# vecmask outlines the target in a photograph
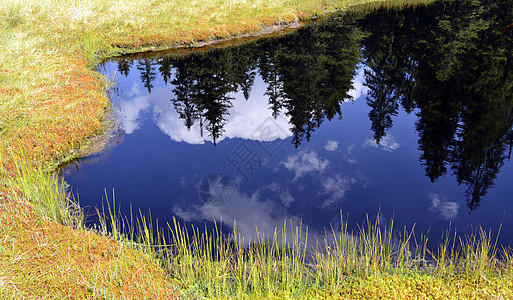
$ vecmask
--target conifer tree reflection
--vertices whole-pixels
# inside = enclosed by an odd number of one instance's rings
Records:
[[[248,44],[241,47],[229,47],[222,50],[211,50],[206,52],[193,54],[186,57],[160,60],[160,70],[169,70],[169,64],[175,68],[174,78],[171,82],[174,87],[173,92],[175,96],[172,100],[178,114],[189,129],[197,119],[205,123],[214,143],[222,134],[229,108],[234,100],[228,93],[241,91],[247,100],[255,80],[257,65],[264,82],[268,85],[264,95],[268,96],[272,114],[276,118],[284,107],[285,113],[291,117],[290,123],[293,134],[293,142],[297,147],[304,139],[309,140],[314,130],[326,119],[330,120],[337,114],[341,115],[340,103],[351,98],[348,93],[352,86],[351,82],[359,59],[359,48],[362,35],[354,24],[354,18],[345,18],[313,25],[287,36]],[[171,76],[169,72],[161,76]]]
[[[381,140],[386,134],[385,132],[393,126],[392,116],[397,116],[399,107],[398,96],[394,91],[393,86],[386,83],[387,79],[383,72],[375,73],[365,70],[366,86],[369,87],[369,93],[367,99],[367,103],[371,109],[368,115],[371,121],[371,128],[374,132],[374,139],[377,144],[379,144]]]
[[[152,90],[153,86],[152,82],[156,79],[156,75],[157,75],[155,68],[156,64],[152,59],[144,59],[138,62],[137,68],[140,72],[140,78],[144,86],[147,90],[150,95]]]
[[[468,101],[465,110],[462,114],[461,128],[457,138],[456,145],[452,160],[454,170],[459,182],[464,182],[468,184],[467,196],[469,200],[469,208],[474,209],[478,206],[481,197],[485,195],[487,191],[491,186],[505,160],[508,156],[511,142],[509,135],[512,129],[513,119],[513,76],[511,76],[510,67],[505,70],[503,64],[498,61],[490,61],[487,67],[478,69],[480,76],[470,77],[466,92],[469,100],[474,96],[474,101]],[[507,72],[506,78],[509,77],[509,82],[503,82],[501,71]],[[490,71],[496,76],[491,76]]]
[[[122,59],[118,61],[118,72],[126,77],[128,77],[130,70],[133,64],[133,60],[127,59]]]
[[[467,186],[467,204],[471,210],[477,208],[481,199],[488,191],[507,157],[511,143],[513,96],[513,79],[511,75],[511,61],[512,45],[511,32],[504,32],[503,28],[512,22],[512,10],[511,1],[505,0],[491,4],[476,0],[469,0],[450,3],[439,2],[429,8],[419,8],[368,16],[363,23],[372,35],[364,42],[366,59],[372,71],[368,76],[370,92],[369,104],[372,108],[370,116],[377,140],[390,127],[388,122],[395,113],[394,107],[400,98],[404,104],[416,107],[418,119],[415,125],[419,135],[419,148],[422,152],[420,159],[426,170],[426,174],[433,182],[448,171],[446,165],[450,165],[459,183]],[[385,24],[394,24],[392,29]]]
[[[241,92],[247,100],[254,84],[257,69],[266,86],[265,95],[274,118],[283,113],[290,117],[293,144],[297,147],[305,140],[309,141],[313,133],[326,120],[342,114],[340,104],[348,99],[356,67],[361,57],[368,68],[365,73],[366,85],[369,89],[367,101],[370,108],[369,117],[375,140],[378,144],[391,127],[400,107],[409,113],[415,112],[421,163],[431,181],[436,181],[450,170],[455,174],[459,183],[467,186],[468,205],[471,210],[477,208],[481,199],[491,187],[505,159],[509,159],[513,145],[513,79],[511,73],[513,46],[513,6],[510,0],[487,2],[480,0],[463,0],[456,2],[438,2],[428,7],[419,7],[370,13],[362,19],[356,15],[337,17],[309,25],[289,35],[262,40],[239,47],[228,47],[222,50],[212,50],[180,57],[163,58],[159,60],[159,70],[166,83],[172,83],[174,96],[171,102],[188,129],[198,122],[201,128],[205,127],[215,144],[223,133],[227,115],[234,99],[230,95],[234,92]],[[150,93],[155,75],[155,66],[151,60],[144,60],[137,65],[144,85]],[[128,74],[131,62],[122,62],[118,68],[122,74]]]
[[[252,87],[254,84],[256,73],[257,60],[255,56],[259,53],[254,48],[254,44],[251,43],[242,47],[233,47],[224,51],[224,62],[228,71],[227,76],[227,80],[232,83],[234,91],[242,91],[244,98],[248,101]]]
[[[206,59],[201,59],[197,66],[201,66],[196,73],[195,100],[200,111],[207,122],[207,128],[215,146],[218,138],[222,135],[226,121],[225,115],[229,114],[228,108],[232,106],[231,101],[233,98],[227,95],[234,89],[226,79],[227,71],[222,64],[218,64],[210,57]]]
[[[225,58],[222,51],[215,51],[206,55],[201,53],[182,59],[178,59],[173,62],[176,74],[172,84],[176,87],[172,90],[176,97],[172,99],[174,106],[180,117],[185,120],[185,124],[189,129],[193,125],[194,121],[199,119],[202,132],[204,121],[207,130],[212,138],[214,144],[216,144],[218,139],[224,131],[224,126],[226,122],[226,115],[229,114],[228,108],[232,106],[232,98],[228,94],[234,91],[234,84],[228,80],[228,69]]]
[[[160,58],[158,63],[159,65],[159,71],[162,77],[164,82],[166,85],[170,83],[171,83],[172,73],[173,67],[172,62],[172,58],[170,57],[163,57],[161,58]]]
[[[269,104],[273,111],[273,116],[277,116],[279,111],[285,107],[285,112],[290,118],[291,130],[293,134],[293,144],[297,147],[305,138],[308,142],[314,130],[320,126],[325,119],[331,120],[337,113],[341,117],[340,103],[352,98],[348,93],[351,88],[356,66],[359,60],[359,49],[362,32],[354,24],[354,16],[348,16],[341,18],[334,17],[321,23],[314,24],[280,39],[275,39],[261,45],[260,71],[263,79],[268,85],[266,94],[269,95]]]
[[[374,141],[379,144],[382,138],[386,135],[386,131],[393,126],[393,117],[398,114],[399,104],[409,113],[415,108],[411,96],[415,83],[412,77],[417,67],[417,62],[409,58],[408,39],[403,36],[403,27],[416,23],[413,14],[405,14],[395,10],[391,10],[384,13],[373,14],[360,22],[362,29],[370,34],[370,38],[365,39],[363,50],[364,63],[369,68],[365,70],[365,84],[369,89],[367,103],[371,109],[368,116],[371,121],[371,128],[374,132]],[[390,22],[392,18],[394,22]]]
[[[185,125],[189,130],[197,120],[201,120],[201,114],[194,100],[194,80],[192,71],[189,67],[188,61],[184,60],[179,60],[174,62],[173,67],[176,68],[176,75],[171,82],[174,87],[173,92],[175,96],[172,100],[175,110],[179,114],[179,118],[184,120]],[[199,128],[203,128],[202,123]]]
[[[234,99],[228,94],[241,90],[247,99],[254,83],[256,59],[250,55],[255,52],[249,46],[244,47],[233,47],[225,49],[215,49],[205,52],[179,56],[167,56],[159,59],[159,70],[166,83],[171,83],[174,96],[171,100],[179,118],[183,119],[185,125],[189,130],[198,120],[202,136],[205,128],[216,145],[218,139],[222,136],[226,122],[226,117]]]
[[[420,161],[425,169],[425,173],[433,183],[447,172],[447,164],[450,158],[450,154],[454,149],[454,138],[457,131],[459,107],[457,100],[458,96],[451,93],[450,83],[443,85],[438,84],[434,81],[432,85],[424,85],[416,89],[415,94],[415,103],[419,109],[417,113],[417,119],[415,126],[419,136],[418,145],[418,149],[421,150]],[[422,83],[429,83],[429,79]]]
[[[276,119],[279,115],[283,107],[285,96],[283,90],[283,82],[280,78],[278,72],[278,68],[276,60],[277,53],[277,49],[279,46],[279,42],[271,40],[260,47],[259,54],[259,61],[258,63],[260,76],[267,85],[266,92],[263,94],[268,97],[269,108],[272,110],[272,116]]]

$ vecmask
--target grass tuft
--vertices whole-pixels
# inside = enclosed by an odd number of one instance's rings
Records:
[[[399,235],[394,235],[393,218],[387,226],[380,224],[379,214],[375,221],[368,220],[355,232],[348,232],[347,222],[339,228],[332,228],[331,233],[324,236],[317,236],[309,242],[307,228],[284,224],[282,228],[276,228],[273,236],[264,236],[256,230],[253,239],[248,240],[238,232],[235,223],[231,231],[223,232],[221,224],[214,222],[212,230],[181,224],[174,218],[172,224],[167,224],[167,231],[153,227],[141,213],[136,228],[127,225],[128,218],[117,218],[110,205],[107,214],[109,221],[104,220],[101,224],[110,224],[108,232],[122,240],[135,235],[140,250],[153,256],[155,260],[169,275],[181,297],[190,298],[371,298],[381,297],[388,299],[436,298],[479,299],[484,296],[508,298],[513,295],[511,249],[498,249],[492,234],[479,228],[469,235],[461,236],[449,230],[445,233],[445,239],[434,252],[427,248],[427,237],[420,237],[421,244],[416,242],[414,230],[405,230]],[[129,229],[129,233],[120,233],[119,228]]]

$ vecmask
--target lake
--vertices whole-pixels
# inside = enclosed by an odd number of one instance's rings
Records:
[[[161,224],[176,219],[205,228],[217,219],[228,230],[236,224],[238,232],[248,239],[256,233],[271,234],[285,223],[307,227],[312,234],[340,227],[343,222],[353,231],[368,217],[387,227],[392,217],[397,236],[414,227],[417,234],[428,233],[431,241],[439,241],[443,231],[452,228],[467,235],[480,226],[496,234],[502,223],[499,242],[509,246],[513,240],[513,164],[511,160],[513,141],[513,21],[507,0],[484,4],[479,1],[455,1],[399,10],[364,11],[332,16],[309,24],[287,34],[258,39],[239,45],[189,51],[170,51],[164,55],[116,58],[102,65],[101,72],[115,81],[111,100],[116,130],[103,152],[75,161],[63,167],[60,172],[86,211],[93,212],[115,196],[116,204],[124,214],[149,214]]]

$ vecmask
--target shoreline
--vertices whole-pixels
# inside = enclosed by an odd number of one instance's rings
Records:
[[[259,32],[249,32],[240,34],[225,38],[198,42],[190,45],[159,49],[135,49],[134,52],[118,53],[114,53],[101,60],[100,65],[112,60],[129,57],[135,60],[140,59],[173,53],[182,53],[208,51],[214,48],[220,48],[230,46],[235,46],[259,39],[282,35],[289,33],[303,26],[307,21],[292,21],[291,23],[265,26]],[[71,149],[71,156],[66,158],[61,162],[55,165],[56,171],[68,164],[72,163],[76,160],[84,159],[88,156],[101,153],[106,150],[105,148],[111,143],[112,135],[115,135],[119,130],[113,121],[109,106],[106,110],[101,127],[100,133],[87,138],[84,146],[78,149]],[[112,96],[108,91],[109,104]],[[115,82],[108,89],[115,88]]]
[[[129,52],[131,51],[114,53],[101,60],[100,64],[119,57],[123,58],[130,57],[137,59],[140,57],[143,58],[147,56],[157,56],[161,54],[165,55],[166,54],[172,52],[207,51],[212,48],[222,47],[242,44],[257,39],[270,37],[276,35],[286,34],[301,27],[307,22],[296,20],[286,24],[280,24],[265,26],[259,31],[252,31],[223,38],[194,42],[188,45],[180,45],[158,48],[160,47],[151,48],[133,49],[135,52]],[[313,20],[309,20],[308,22],[314,21]]]

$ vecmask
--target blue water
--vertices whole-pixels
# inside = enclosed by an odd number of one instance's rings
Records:
[[[512,235],[511,205],[513,166],[508,160],[480,207],[471,213],[465,205],[465,186],[459,185],[453,177],[447,176],[433,184],[424,174],[424,170],[419,163],[419,153],[414,125],[416,116],[401,111],[395,119],[395,123],[379,146],[374,141],[367,114],[369,110],[365,100],[366,89],[362,85],[362,77],[360,71],[355,80],[356,89],[352,91],[356,101],[342,104],[343,117],[324,124],[309,141],[296,148],[291,144],[289,127],[285,116],[274,120],[267,111],[267,101],[262,95],[265,88],[258,79],[248,101],[240,94],[234,94],[235,100],[228,119],[225,137],[215,147],[208,136],[202,138],[197,127],[187,131],[170,102],[171,94],[170,87],[160,83],[149,96],[136,78],[118,79],[119,98],[114,104],[118,112],[122,136],[112,148],[81,163],[79,169],[67,168],[66,180],[78,195],[82,206],[87,207],[99,206],[105,198],[105,189],[110,199],[114,191],[116,201],[127,214],[130,207],[159,219],[161,223],[172,220],[172,216],[198,224],[205,221],[222,220],[228,227],[236,221],[239,232],[248,236],[254,235],[256,226],[259,232],[270,234],[285,221],[320,229],[331,224],[340,224],[341,215],[355,223],[363,223],[367,214],[374,220],[379,211],[381,220],[387,225],[393,215],[396,228],[401,232],[402,226],[427,231],[430,227],[434,240],[451,224],[461,232],[470,233],[471,228],[481,224],[496,231],[503,221],[502,240],[507,243]],[[221,192],[213,192],[219,203],[206,203],[200,192],[200,183],[210,174],[224,174],[232,183],[225,195]],[[117,66],[113,61],[106,66],[107,73],[113,74]],[[259,140],[269,135],[279,137],[271,141]]]
[[[91,211],[115,197],[116,204],[126,214],[142,212],[163,223],[172,221],[173,215],[180,221],[199,225],[217,220],[230,229],[236,224],[238,231],[247,238],[255,236],[255,232],[270,234],[286,222],[307,227],[314,233],[347,221],[349,228],[355,230],[368,216],[374,221],[378,216],[383,227],[394,219],[395,234],[400,236],[405,226],[419,234],[429,232],[430,239],[437,241],[448,227],[457,228],[459,233],[468,234],[480,226],[495,233],[502,224],[499,240],[504,246],[513,242],[513,183],[513,164],[508,157],[503,159],[493,183],[479,199],[477,206],[469,207],[468,184],[464,181],[460,184],[449,163],[445,161],[448,171],[433,182],[426,172],[419,144],[418,122],[422,109],[420,104],[407,113],[401,104],[391,117],[393,124],[377,144],[369,116],[369,88],[364,70],[373,70],[361,60],[350,76],[352,85],[347,91],[353,99],[347,97],[340,101],[341,117],[337,115],[329,121],[325,116],[321,125],[313,131],[309,140],[305,138],[295,147],[293,139],[291,116],[286,107],[274,119],[266,91],[268,84],[263,79],[258,65],[247,66],[254,76],[247,100],[239,85],[226,93],[232,106],[223,115],[224,126],[221,135],[214,140],[205,118],[196,117],[189,129],[170,99],[176,99],[176,85],[171,81],[177,78],[177,68],[171,68],[166,80],[159,71],[156,58],[151,89],[141,80],[144,61],[134,61],[124,74],[120,73],[119,61],[108,62],[103,67],[103,73],[116,79],[116,92],[113,98],[114,118],[118,131],[104,151],[62,168],[62,173],[83,206]]]

